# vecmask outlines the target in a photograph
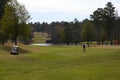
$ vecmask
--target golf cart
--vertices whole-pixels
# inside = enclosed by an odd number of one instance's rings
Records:
[[[14,55],[18,55],[20,53],[18,51],[19,47],[17,46],[13,46],[10,53]]]

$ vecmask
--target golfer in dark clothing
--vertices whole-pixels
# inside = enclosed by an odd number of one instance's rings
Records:
[[[83,46],[83,52],[86,52],[86,45],[85,44],[81,45]]]

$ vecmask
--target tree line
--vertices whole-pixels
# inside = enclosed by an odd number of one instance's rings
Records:
[[[87,19],[86,18],[83,22],[79,22],[77,19],[76,17],[72,22],[68,22],[64,21],[60,22],[53,22],[49,24],[44,22],[42,23],[38,22],[32,23],[32,22],[28,24],[30,24],[32,28],[31,28],[33,32],[41,32],[48,33],[48,34],[51,38],[50,42],[54,44],[58,44],[65,43],[68,45],[71,44],[75,43],[73,44],[78,44],[79,42],[86,41],[89,39],[90,41],[95,40],[96,40],[95,37],[96,36],[95,29],[93,25],[92,21],[91,21]],[[86,35],[89,34],[91,35]]]
[[[44,22],[42,23],[38,22],[32,23],[30,23],[33,32],[47,32],[51,38],[51,42],[54,43],[66,43],[67,45],[72,44],[77,44],[81,42],[88,42],[88,46],[91,41],[97,41],[98,46],[99,45],[104,44],[111,44],[109,45],[118,44],[116,45],[120,44],[120,16],[119,18],[118,13],[114,6],[111,2],[108,2],[105,6],[104,8],[99,8],[93,12],[94,13],[90,15],[90,20],[86,19],[80,22],[75,17],[74,21],[70,22],[63,22],[65,21],[59,22],[53,22],[49,24]]]

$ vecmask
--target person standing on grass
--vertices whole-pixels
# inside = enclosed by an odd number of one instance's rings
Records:
[[[83,52],[86,52],[86,45],[84,43],[82,46],[83,48]]]

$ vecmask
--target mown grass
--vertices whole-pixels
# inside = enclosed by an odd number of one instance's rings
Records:
[[[85,54],[82,50],[81,46],[53,46],[41,47],[43,46],[20,45],[21,51],[20,50],[21,54],[19,55],[10,55],[8,50],[9,48],[10,50],[10,46],[0,46],[0,80],[120,80],[120,47],[109,47],[111,46],[97,47],[87,48],[87,52]],[[8,48],[7,50],[4,49],[5,47]]]
[[[43,33],[38,32],[34,33],[34,36],[33,43],[45,43],[46,41],[46,33]]]

